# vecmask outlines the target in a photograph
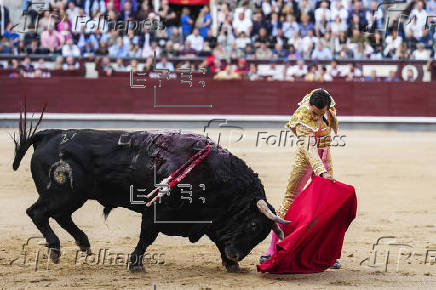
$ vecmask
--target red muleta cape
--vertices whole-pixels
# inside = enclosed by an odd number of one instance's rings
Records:
[[[259,272],[280,273],[307,273],[322,272],[334,264],[336,260],[340,258],[345,233],[348,227],[355,217],[357,208],[357,199],[354,187],[337,181],[334,183],[324,178],[313,176],[312,182],[295,198],[284,219],[293,221],[283,227],[285,238],[276,244],[277,252],[269,259],[256,267]]]

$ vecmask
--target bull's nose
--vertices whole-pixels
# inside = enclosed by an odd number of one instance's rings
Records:
[[[225,251],[226,256],[229,260],[234,261],[236,262],[240,260],[240,254],[233,250],[228,250],[230,249],[226,248]]]

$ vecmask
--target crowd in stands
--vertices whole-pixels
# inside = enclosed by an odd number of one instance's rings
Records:
[[[24,34],[17,33],[6,11],[2,14],[5,25],[0,44],[0,54],[18,55],[23,54],[57,54],[65,59],[68,70],[73,66],[67,64],[70,58],[94,59],[101,56],[103,71],[124,70],[128,68],[122,64],[124,58],[137,58],[127,66],[135,68],[138,62],[144,63],[145,67],[149,66],[154,54],[173,70],[168,59],[177,57],[188,59],[178,66],[189,66],[189,58],[204,58],[203,68],[223,75],[226,70],[222,60],[272,60],[283,63],[292,60],[368,60],[390,59],[397,60],[427,60],[434,57],[434,19],[427,16],[436,15],[436,0],[413,1],[408,18],[391,17],[385,27],[387,5],[378,6],[377,0],[292,0],[216,1],[218,7],[215,24],[207,4],[194,14],[187,6],[181,9],[171,6],[164,0],[159,2],[159,9],[154,9],[152,0],[59,0],[51,2],[49,11],[32,11],[28,0],[23,0],[23,13],[29,20]],[[326,68],[308,67],[304,79],[330,78]],[[273,78],[298,79],[290,72]],[[115,66],[109,66],[107,58],[118,59]],[[139,28],[133,24],[145,20],[148,24]],[[274,71],[275,62],[271,62],[271,70]],[[211,28],[216,24],[216,32]]]

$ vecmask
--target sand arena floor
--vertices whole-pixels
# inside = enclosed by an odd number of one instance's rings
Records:
[[[436,209],[436,132],[408,132],[372,130],[346,130],[339,132],[345,135],[345,146],[332,148],[336,179],[355,186],[358,197],[358,213],[345,238],[341,261],[342,269],[307,275],[274,275],[257,273],[255,267],[259,257],[269,244],[270,236],[258,246],[239,264],[244,272],[236,274],[227,273],[221,263],[218,250],[208,238],[204,237],[197,243],[192,244],[185,238],[160,235],[148,250],[150,259],[145,262],[147,273],[130,273],[122,263],[136,245],[140,227],[140,215],[124,209],[115,209],[105,223],[102,214],[102,208],[97,202],[89,201],[73,215],[74,222],[88,234],[94,254],[106,252],[108,259],[104,262],[84,258],[80,253],[76,258],[76,248],[73,238],[53,221],[49,221],[58,235],[64,252],[59,264],[47,263],[46,249],[38,245],[39,239],[32,240],[23,247],[29,237],[41,235],[24,211],[38,198],[29,168],[32,148],[27,154],[17,172],[12,171],[13,143],[8,134],[13,129],[0,129],[0,232],[0,289],[22,288],[69,288],[102,289],[135,288],[158,289],[284,288],[297,287],[311,289],[360,287],[364,288],[383,287],[436,289]],[[278,208],[286,184],[295,147],[271,145],[274,138],[269,139],[270,145],[261,142],[256,146],[258,131],[268,131],[260,137],[279,134],[280,130],[251,129],[245,131],[243,139],[236,143],[226,139],[221,143],[247,162],[259,175],[266,189],[268,201]],[[371,250],[379,237],[396,237],[382,239],[377,246],[377,260],[374,265],[375,252]],[[387,266],[385,260],[387,250],[390,254]],[[40,254],[36,269],[35,264],[36,253]],[[404,244],[402,246],[388,245],[390,243]],[[24,264],[24,251],[28,260]]]

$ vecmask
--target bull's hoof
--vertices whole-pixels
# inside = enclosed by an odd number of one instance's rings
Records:
[[[223,263],[223,264],[225,267],[227,271],[227,272],[232,273],[240,273],[241,271],[241,270],[238,263],[234,263],[230,264]]]
[[[60,262],[60,258],[61,254],[60,253],[60,249],[53,248],[49,248],[48,255],[49,253],[49,258],[51,259],[54,264],[58,264]]]
[[[80,251],[85,252],[88,256],[93,254],[90,247],[79,247],[80,249]]]
[[[144,272],[145,272],[145,269],[143,265],[129,265],[129,271],[133,273]]]

